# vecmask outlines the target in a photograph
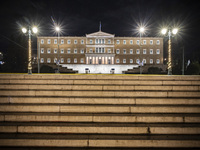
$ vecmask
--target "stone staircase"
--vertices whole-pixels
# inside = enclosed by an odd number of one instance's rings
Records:
[[[145,149],[151,148],[158,149],[164,149],[168,148],[177,149],[192,149],[200,148],[200,76],[165,76],[109,75],[85,75],[81,74],[71,75],[9,75],[2,74],[0,77],[0,143],[1,149],[62,149]]]

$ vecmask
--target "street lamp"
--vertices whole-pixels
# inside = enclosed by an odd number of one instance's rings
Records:
[[[161,30],[161,32],[164,36],[167,32],[167,37],[169,38],[168,43],[168,75],[172,75],[172,67],[171,52],[171,37],[173,37],[173,35],[176,35],[178,31],[177,27],[176,29],[175,27],[171,32],[171,28],[167,29],[165,28]]]
[[[31,35],[36,34],[38,31],[37,27],[33,27],[31,31],[31,27],[29,25],[28,31],[27,29],[23,27],[22,30],[22,31],[24,34],[29,36],[28,45],[28,74],[32,74],[32,64],[31,60],[32,56],[31,43]]]
[[[139,64],[140,68],[140,74],[142,74],[142,63],[141,58],[142,60],[141,55],[141,34],[143,34],[145,30],[145,28],[144,27],[140,27],[139,29],[140,37],[140,60]]]
[[[57,54],[58,52],[57,64],[58,66],[57,65],[58,68],[57,73],[61,72],[59,70],[60,59],[59,52],[59,43],[60,31],[60,27],[58,26],[56,26],[55,29],[58,34],[58,40],[57,45],[58,43],[58,49]]]

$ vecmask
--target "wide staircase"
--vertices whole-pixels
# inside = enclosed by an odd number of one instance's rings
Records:
[[[166,149],[170,148],[175,149],[195,149],[200,148],[200,76],[167,76],[123,75],[85,75],[81,74],[71,75],[20,75],[2,74],[0,77],[0,149],[4,150],[9,149],[51,149],[55,150],[60,149],[92,149],[96,150],[103,149]]]

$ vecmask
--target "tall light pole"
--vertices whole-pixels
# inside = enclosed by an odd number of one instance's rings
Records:
[[[27,35],[28,35],[29,39],[28,40],[28,74],[32,74],[32,56],[31,41],[31,35],[36,34],[38,31],[39,30],[35,27],[34,26],[31,31],[31,28],[29,25],[28,31],[28,33],[26,28],[22,28],[22,32]]]
[[[60,31],[60,27],[58,26],[56,26],[55,29],[58,34],[58,43],[57,41],[58,47],[58,52],[57,50],[58,56],[57,61],[58,69],[57,73],[60,73],[59,68],[60,61],[59,48],[59,43]]]
[[[145,29],[144,27],[140,27],[139,31],[140,35],[140,60],[139,64],[140,68],[140,74],[142,74],[142,61],[141,58],[142,60],[141,55],[141,34],[144,33]]]
[[[161,30],[161,32],[164,36],[167,32],[168,33],[167,36],[169,38],[168,43],[168,75],[172,75],[172,66],[171,51],[171,37],[173,37],[173,35],[176,35],[178,31],[177,27],[176,29],[175,27],[171,32],[171,28],[167,29],[165,28]]]

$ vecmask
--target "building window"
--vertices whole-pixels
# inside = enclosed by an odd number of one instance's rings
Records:
[[[84,52],[83,48],[82,50],[81,48],[81,54],[85,53]]]
[[[126,63],[126,59],[123,59],[123,63]]]
[[[40,62],[43,63],[44,63],[44,58],[41,58]]]
[[[140,62],[140,60],[138,59],[136,59],[136,63],[139,64]]]
[[[74,40],[74,44],[77,44],[77,40]]]
[[[123,44],[126,44],[126,40],[123,40]]]
[[[54,49],[54,53],[57,53],[57,49]]]
[[[71,40],[68,40],[67,43],[70,44],[71,44]]]
[[[93,44],[93,40],[91,38],[90,40],[90,44]]]
[[[61,49],[61,53],[63,54],[64,53],[64,49]]]
[[[67,63],[70,63],[70,58],[68,58],[67,61]]]
[[[89,53],[93,53],[93,50],[91,49],[90,48]]]
[[[51,49],[47,49],[47,53],[50,54],[51,53]]]
[[[136,43],[138,46],[140,42],[138,39]]]
[[[133,59],[130,59],[130,63],[133,63]]]
[[[64,63],[64,58],[61,58],[61,63]]]
[[[159,45],[160,45],[160,40],[157,40],[156,44]]]
[[[130,40],[130,44],[133,44],[133,40]]]
[[[77,63],[77,58],[74,58],[74,63]]]
[[[44,52],[44,48],[41,48],[41,52],[43,55]]]
[[[153,64],[153,59],[150,59],[150,64]]]
[[[51,63],[51,58],[47,58],[47,63]]]
[[[124,54],[126,54],[126,50],[124,48],[123,53]]]
[[[84,40],[81,40],[81,44],[84,44]]]
[[[57,44],[57,39],[54,39],[54,44]]]
[[[70,48],[69,50],[68,48],[67,53],[70,54],[71,52]]]
[[[116,63],[119,63],[120,62],[119,59],[116,59]]]
[[[146,40],[143,40],[143,44],[146,45]]]
[[[47,42],[47,44],[51,44],[51,39],[48,39]]]
[[[160,49],[157,49],[156,52],[156,54],[160,54]]]
[[[64,39],[61,39],[61,44],[64,44]]]
[[[138,48],[136,51],[136,54],[140,54],[140,50]]]
[[[120,52],[119,48],[118,50],[117,48],[116,53],[119,54]]]
[[[54,58],[54,63],[56,63],[57,62],[57,58]]]
[[[41,39],[41,44],[44,44],[44,39]]]
[[[103,47],[102,49],[102,53],[105,53],[105,49]],[[111,52],[110,51],[110,53],[111,53]]]
[[[77,53],[77,49],[74,49],[74,53]]]
[[[143,49],[143,54],[146,54],[146,49]]]
[[[146,64],[146,59],[143,59],[143,63]]]
[[[150,40],[150,45],[153,45],[153,40]]]
[[[84,63],[84,59],[82,57],[81,59],[81,63]]]
[[[106,43],[105,42],[104,38],[103,40],[102,38],[102,44]]]
[[[108,49],[108,53],[111,53],[111,49]]]
[[[150,54],[153,54],[153,49],[150,49]]]
[[[130,54],[133,54],[133,49],[130,49]]]
[[[118,40],[115,42],[118,44],[120,44],[120,41]]]
[[[158,65],[160,63],[160,59],[157,59],[156,62]]]
[[[109,38],[108,43],[109,44],[111,44],[111,40]]]

